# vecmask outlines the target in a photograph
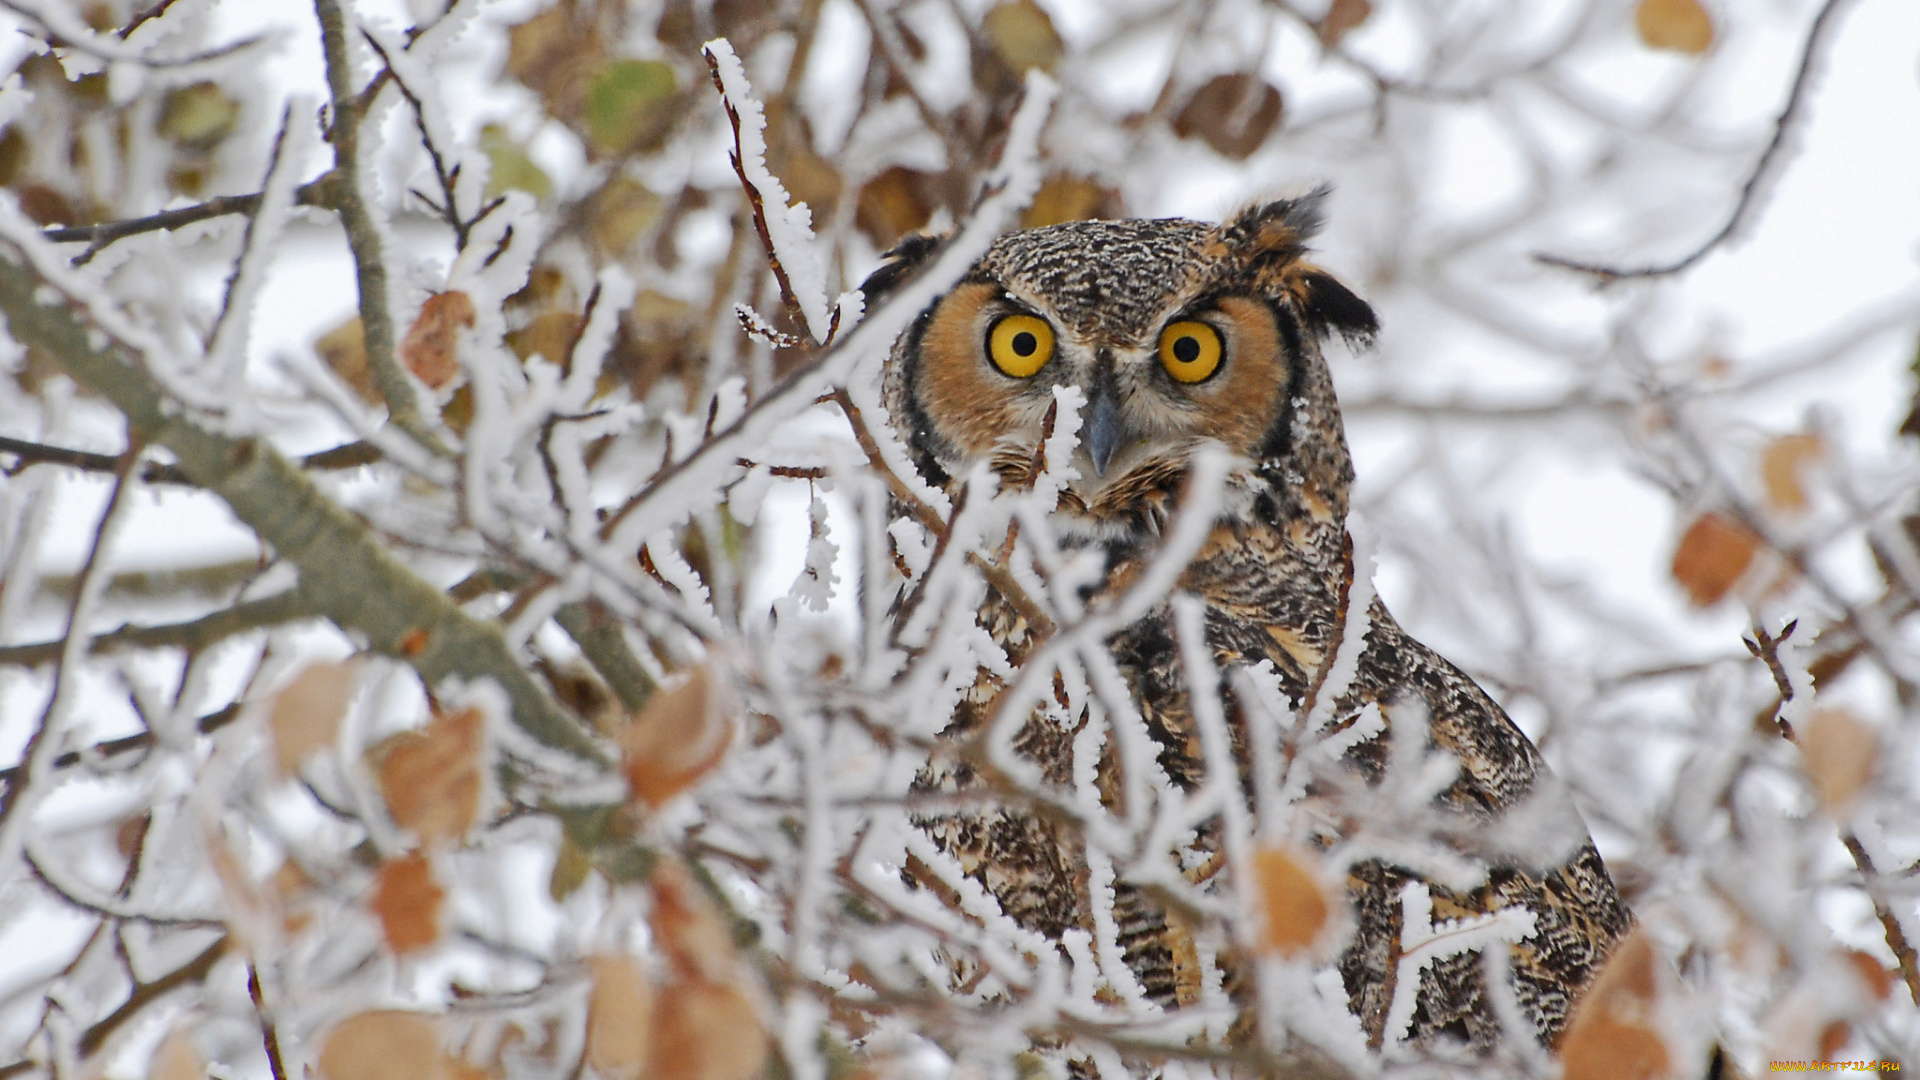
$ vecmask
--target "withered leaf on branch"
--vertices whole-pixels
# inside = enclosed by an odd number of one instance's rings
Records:
[[[1578,1002],[1561,1045],[1565,1080],[1661,1080],[1677,1076],[1672,1052],[1657,1025],[1663,959],[1658,956],[1644,933],[1636,929],[1616,944],[1610,957]]]
[[[1832,818],[1842,818],[1869,781],[1880,752],[1879,739],[1873,728],[1842,708],[1822,708],[1796,733],[1804,767],[1822,810]]]
[[[1019,74],[1035,68],[1052,73],[1064,53],[1064,45],[1049,15],[1033,0],[1005,0],[988,11],[983,20],[982,28],[987,41],[998,57],[1012,72]]]
[[[1244,160],[1258,150],[1279,124],[1284,108],[1279,90],[1255,75],[1235,73],[1216,76],[1197,89],[1172,121],[1173,131],[1182,138],[1199,137],[1221,155],[1233,160]]]
[[[1333,0],[1326,13],[1314,26],[1316,35],[1325,47],[1332,48],[1351,31],[1366,21],[1373,11],[1369,0]]]
[[[933,175],[894,165],[868,181],[857,194],[856,224],[878,248],[885,250],[905,235],[926,226],[937,203],[931,190],[938,180]]]
[[[655,1010],[649,1076],[663,1080],[749,1080],[760,1075],[768,1056],[767,1034],[753,999],[743,988],[731,983],[692,982],[672,985],[661,994]]]
[[[222,141],[235,130],[241,115],[241,103],[230,96],[217,83],[204,81],[171,89],[164,99],[158,123],[158,133],[175,142],[197,148],[209,148]]]
[[[1704,53],[1712,46],[1714,39],[1714,25],[1711,17],[1699,0],[1641,0],[1635,11],[1635,27],[1643,43],[1652,48],[1695,55]]]
[[[394,954],[403,955],[429,947],[439,940],[441,933],[441,910],[446,894],[436,880],[430,858],[422,852],[413,852],[388,861],[379,868],[369,906],[381,923],[384,939]]]
[[[307,756],[334,744],[340,727],[357,687],[358,662],[322,662],[308,665],[275,696],[268,721],[274,744],[276,767],[282,777],[293,776]]]
[[[636,959],[625,954],[601,954],[587,958],[586,967],[592,983],[586,1022],[586,1060],[597,1075],[608,1080],[636,1080],[645,1073],[652,1047],[655,1018],[655,995],[653,985]]]
[[[692,785],[721,760],[732,740],[733,724],[726,711],[726,696],[705,665],[694,667],[680,683],[655,693],[638,715],[616,732],[615,738],[621,750],[623,768],[635,796],[656,807]]]
[[[1743,524],[1723,513],[1712,511],[1699,516],[1684,533],[1673,557],[1671,572],[1696,607],[1708,607],[1724,598],[1747,573],[1763,546],[1761,539]]]
[[[424,1014],[393,1010],[376,1010],[358,1013],[339,1022],[323,1037],[318,1057],[318,1071],[325,1080],[455,1080],[463,1072],[444,1050],[437,1019]]]
[[[356,315],[323,334],[315,343],[315,350],[328,367],[366,403],[377,405],[383,401],[371,370],[365,346],[364,331],[360,318]]]
[[[486,724],[483,714],[474,707],[451,713],[437,713],[422,730],[398,733],[373,750],[379,786],[395,824],[413,831],[428,846],[444,841],[458,842],[477,819],[485,783]]]
[[[1333,910],[1324,887],[1304,862],[1300,854],[1279,849],[1265,848],[1254,851],[1254,879],[1261,906],[1261,948],[1287,957],[1308,953],[1328,927]]]
[[[464,292],[455,290],[440,293],[428,298],[403,341],[401,348],[402,359],[411,372],[429,387],[440,390],[459,374],[457,347],[459,329],[474,326],[476,314],[471,298]]]
[[[1774,510],[1787,515],[1803,514],[1811,504],[1806,478],[1814,467],[1826,457],[1827,447],[1825,440],[1815,433],[1797,433],[1778,437],[1770,441],[1761,453],[1761,471],[1768,505]]]
[[[1061,172],[1050,175],[1042,184],[1023,216],[1022,227],[1032,228],[1080,220],[1117,218],[1124,216],[1119,192],[1090,178],[1070,173]]]

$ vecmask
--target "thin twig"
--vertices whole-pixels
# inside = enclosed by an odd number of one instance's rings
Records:
[[[1862,887],[1872,902],[1887,943],[1896,958],[1902,977],[1914,1002],[1920,1003],[1920,962],[1895,913],[1888,904],[1879,885],[1880,876],[1873,860],[1852,829],[1841,828],[1840,838],[1862,877]],[[1791,622],[1776,636],[1770,636],[1760,627],[1753,628],[1755,640],[1742,638],[1749,650],[1767,665],[1779,690],[1780,696],[1774,707],[1774,717],[1782,738],[1799,746],[1801,737],[1786,720],[1778,716],[1779,709],[1794,697],[1794,691],[1778,653],[1778,646],[1790,636],[1796,624]]]
[[[743,159],[740,119],[732,101],[728,98],[717,59],[703,49],[714,87],[719,95],[732,129],[734,143],[730,159],[751,207],[754,224],[767,256],[768,262],[778,284],[783,304],[794,324],[806,328],[808,322],[769,231],[763,197],[757,188],[748,178]]]
[[[161,17],[178,0],[159,0],[155,4],[134,14],[126,25],[116,35],[125,41],[145,22]]]
[[[248,963],[248,990],[255,1009],[273,1080],[288,1080],[288,1075],[283,1061],[276,1027],[270,1017],[264,1001],[263,991],[256,964]]]
[[[379,56],[385,67],[385,72],[412,110],[422,145],[426,150],[442,194],[442,204],[422,197],[422,201],[438,214],[455,233],[456,251],[465,251],[473,227],[506,202],[505,197],[500,196],[486,202],[469,218],[462,218],[459,213],[454,191],[461,167],[457,163],[449,169],[427,129],[424,104],[394,69],[390,55],[374,36],[362,29],[362,37]]]
[[[1809,28],[1786,105],[1777,117],[1771,139],[1744,183],[1733,211],[1722,227],[1695,250],[1674,261],[1635,268],[1625,268],[1603,263],[1589,262],[1546,253],[1534,253],[1534,259],[1540,263],[1594,275],[1604,283],[1616,280],[1669,276],[1683,272],[1728,241],[1743,227],[1765,190],[1774,182],[1786,158],[1789,137],[1805,111],[1821,48],[1832,33],[1838,11],[1848,0],[1826,0]]]
[[[156,1000],[178,988],[203,980],[232,945],[230,935],[222,935],[192,960],[178,968],[150,982],[136,984],[127,1001],[106,1017],[86,1030],[79,1040],[78,1048],[83,1056],[90,1055],[99,1050],[115,1032]]]
[[[10,454],[22,460],[19,465],[0,471],[3,475],[14,475],[28,463],[57,464],[92,472],[114,473],[120,460],[118,456],[52,446],[0,435],[0,454]],[[298,461],[301,469],[342,470],[372,464],[382,459],[379,450],[368,443],[358,441],[305,456]],[[175,465],[149,461],[140,471],[141,482],[192,485],[192,481]]]
[[[1890,908],[1877,884],[1879,876],[1872,858],[1854,833],[1848,831],[1842,833],[1842,841],[1863,876],[1863,884],[1873,903],[1876,915],[1882,925],[1886,940],[1896,959],[1903,979],[1914,1002],[1920,1003],[1920,961],[1913,946],[1908,940],[1895,912]]]
[[[394,424],[434,453],[446,453],[439,439],[422,423],[415,389],[398,362],[382,239],[359,189],[359,130],[368,102],[354,93],[346,36],[346,20],[338,0],[313,0],[321,29],[327,79],[334,114],[327,138],[334,147],[338,180],[331,191],[332,203],[340,217],[354,261],[365,350],[370,372]]]
[[[125,626],[90,638],[90,653],[122,649],[180,648],[194,653],[233,635],[255,629],[288,623],[320,614],[297,588],[271,596],[235,605],[189,621],[151,626]],[[0,666],[33,667],[57,661],[65,644],[63,639],[12,646],[0,646]]]

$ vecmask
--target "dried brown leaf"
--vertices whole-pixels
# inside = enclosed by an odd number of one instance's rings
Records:
[[[1873,999],[1880,1001],[1887,1001],[1892,994],[1894,985],[1892,976],[1879,960],[1867,953],[1857,950],[1848,950],[1842,954],[1845,961],[1857,974]]]
[[[592,984],[588,1005],[585,1058],[596,1074],[608,1080],[637,1080],[645,1070],[651,1049],[655,1006],[654,988],[637,961],[632,956],[607,954],[591,957],[585,962]]]
[[[1761,470],[1768,504],[1776,511],[1789,515],[1804,513],[1810,504],[1806,483],[1807,473],[1827,455],[1826,441],[1816,434],[1800,433],[1782,436],[1771,441],[1761,453]]]
[[[590,20],[577,18],[571,3],[549,8],[509,31],[508,74],[538,93],[550,116],[571,122],[579,118],[584,110],[589,80],[600,69],[604,49]]]
[[[569,310],[550,310],[538,314],[523,328],[505,335],[506,344],[524,361],[537,354],[567,371],[570,367],[573,347],[584,325],[581,315]]]
[[[1328,926],[1333,910],[1325,889],[1299,853],[1269,848],[1254,851],[1254,877],[1262,911],[1261,945],[1264,949],[1287,956],[1303,954],[1311,950]]]
[[[1055,173],[1045,180],[1023,215],[1022,227],[1033,228],[1073,221],[1122,216],[1119,192],[1089,178],[1068,173]]]
[[[486,755],[485,720],[479,709],[469,708],[450,714],[438,712],[424,729],[399,733],[374,750],[379,787],[395,823],[416,833],[427,846],[448,840],[458,842],[477,818],[485,782]]]
[[[1739,522],[1719,512],[1709,512],[1698,517],[1684,533],[1673,558],[1672,573],[1677,582],[1686,590],[1692,603],[1699,607],[1707,607],[1724,598],[1749,570],[1762,547],[1761,539]]]
[[[698,666],[676,686],[656,692],[635,718],[616,733],[626,776],[635,795],[655,807],[692,785],[722,759],[732,739],[732,724],[723,706],[723,695],[706,666]]]
[[[1017,75],[1035,67],[1051,73],[1064,53],[1064,45],[1047,13],[1033,0],[1007,0],[994,6],[983,18],[982,29],[988,43],[1003,63]]]
[[[1714,25],[1711,17],[1699,0],[1641,0],[1635,12],[1636,29],[1642,41],[1651,48],[1697,55],[1707,51],[1714,42]]]
[[[615,258],[623,256],[638,237],[659,219],[665,207],[664,200],[637,180],[616,172],[589,200],[587,211],[587,232],[601,252]]]
[[[1879,739],[1874,729],[1844,709],[1818,709],[1811,720],[1802,726],[1797,736],[1805,769],[1821,807],[1830,817],[1843,817],[1859,793],[1869,782],[1879,751]]]
[[[901,237],[926,225],[937,203],[931,191],[937,180],[931,175],[895,165],[882,172],[862,187],[857,197],[855,216],[856,224],[882,251],[889,248]]]
[[[268,725],[273,737],[276,766],[281,777],[292,776],[306,757],[335,743],[341,722],[357,688],[358,662],[316,662],[307,666],[279,691],[270,710]]]
[[[450,1059],[442,1047],[438,1025],[433,1017],[417,1013],[391,1010],[375,1010],[352,1015],[333,1027],[323,1039],[318,1058],[319,1073],[327,1080],[447,1080],[452,1072]]]
[[[365,347],[363,326],[358,316],[354,316],[321,336],[315,343],[315,350],[328,367],[340,378],[364,401],[370,404],[380,404],[383,400],[372,373]]]
[[[1614,945],[1613,952],[1577,1004],[1561,1045],[1565,1080],[1660,1080],[1674,1075],[1673,1055],[1657,1025],[1661,960],[1644,934],[1636,930]]]
[[[410,371],[430,388],[441,389],[459,374],[457,344],[459,329],[474,326],[476,313],[471,299],[464,291],[442,292],[428,298],[404,339],[401,348],[402,359]]]
[[[742,988],[731,983],[688,982],[674,985],[659,996],[654,1015],[651,1058],[648,1075],[659,1080],[748,1080],[759,1075],[766,1062],[768,1050],[767,1034],[752,997]]]
[[[439,939],[441,932],[440,916],[445,893],[435,879],[431,861],[424,853],[414,852],[383,863],[378,872],[369,907],[381,923],[385,941],[393,952],[401,955],[431,946]]]
[[[1255,76],[1236,73],[1216,76],[1196,90],[1172,121],[1173,130],[1181,138],[1199,137],[1221,155],[1233,160],[1244,160],[1260,148],[1279,124],[1283,111],[1282,96],[1276,88]]]
[[[711,902],[683,865],[671,859],[662,859],[651,877],[653,905],[649,920],[655,939],[673,972],[683,982],[722,982],[732,978],[737,966],[737,952],[731,935]]]
[[[1366,21],[1373,9],[1368,0],[1333,0],[1327,12],[1314,26],[1316,35],[1325,47],[1332,48],[1348,33]]]

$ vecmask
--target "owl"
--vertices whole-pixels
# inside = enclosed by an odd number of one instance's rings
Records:
[[[1373,309],[1305,255],[1320,222],[1325,190],[1256,206],[1219,225],[1176,219],[1073,222],[1004,235],[895,342],[881,389],[893,425],[925,479],[952,492],[983,462],[1008,486],[1029,483],[1060,384],[1079,388],[1084,398],[1075,469],[1051,522],[1067,544],[1101,553],[1109,594],[1135,579],[1177,513],[1195,450],[1215,446],[1232,455],[1227,499],[1178,588],[1204,602],[1206,642],[1221,673],[1258,667],[1300,711],[1312,708],[1333,667],[1355,582],[1347,515],[1354,473],[1322,345],[1334,333],[1362,342],[1377,330]],[[1534,746],[1472,678],[1405,633],[1374,599],[1357,665],[1331,707],[1336,728],[1375,708],[1418,726],[1384,725],[1343,752],[1330,783],[1354,791],[1382,783],[1402,738],[1458,764],[1431,804],[1463,851],[1489,868],[1475,886],[1450,888],[1407,863],[1382,856],[1352,863],[1345,880],[1351,932],[1337,962],[1349,1007],[1370,1042],[1486,1051],[1502,1038],[1500,1015],[1519,1016],[1548,1047],[1564,1032],[1577,997],[1631,921],[1605,866]],[[1012,806],[926,813],[916,823],[1020,924],[1054,939],[1092,927],[1085,847],[1060,817]],[[1206,776],[1173,618],[1165,604],[1107,642],[1154,744],[1163,782],[1192,792]],[[1171,1010],[1200,1001],[1206,975],[1186,920],[1123,878],[1111,901],[1126,964],[1146,997]],[[1470,949],[1420,966],[1413,1015],[1390,1018],[1403,951],[1443,922],[1505,910],[1531,913],[1531,932],[1503,944],[1505,965]],[[925,793],[978,794],[988,784],[961,748],[987,721],[1005,681],[982,668],[915,784]],[[1071,785],[1077,718],[1034,712],[1015,743],[1052,785]],[[979,619],[1016,668],[1033,646],[1034,631],[1006,599],[990,592]],[[882,297],[938,251],[938,239],[911,238],[866,283],[870,298]],[[1500,844],[1491,840],[1531,821],[1571,821],[1572,837],[1557,844]],[[1201,828],[1182,861],[1196,881],[1219,867],[1220,839]],[[1231,677],[1218,686],[1244,766],[1248,728]],[[1406,895],[1424,887],[1433,923],[1408,928]],[[1333,815],[1310,842],[1330,847],[1348,826]],[[1102,774],[1100,790],[1112,798],[1119,784]],[[1506,979],[1496,1002],[1486,979]]]

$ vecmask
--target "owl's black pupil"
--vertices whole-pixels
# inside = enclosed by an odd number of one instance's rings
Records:
[[[1192,335],[1183,335],[1174,342],[1172,351],[1176,359],[1183,364],[1189,364],[1198,359],[1201,351],[1200,342]]]
[[[1012,338],[1011,345],[1015,353],[1022,357],[1030,357],[1037,350],[1038,341],[1035,335],[1030,332],[1023,331],[1018,333]]]

